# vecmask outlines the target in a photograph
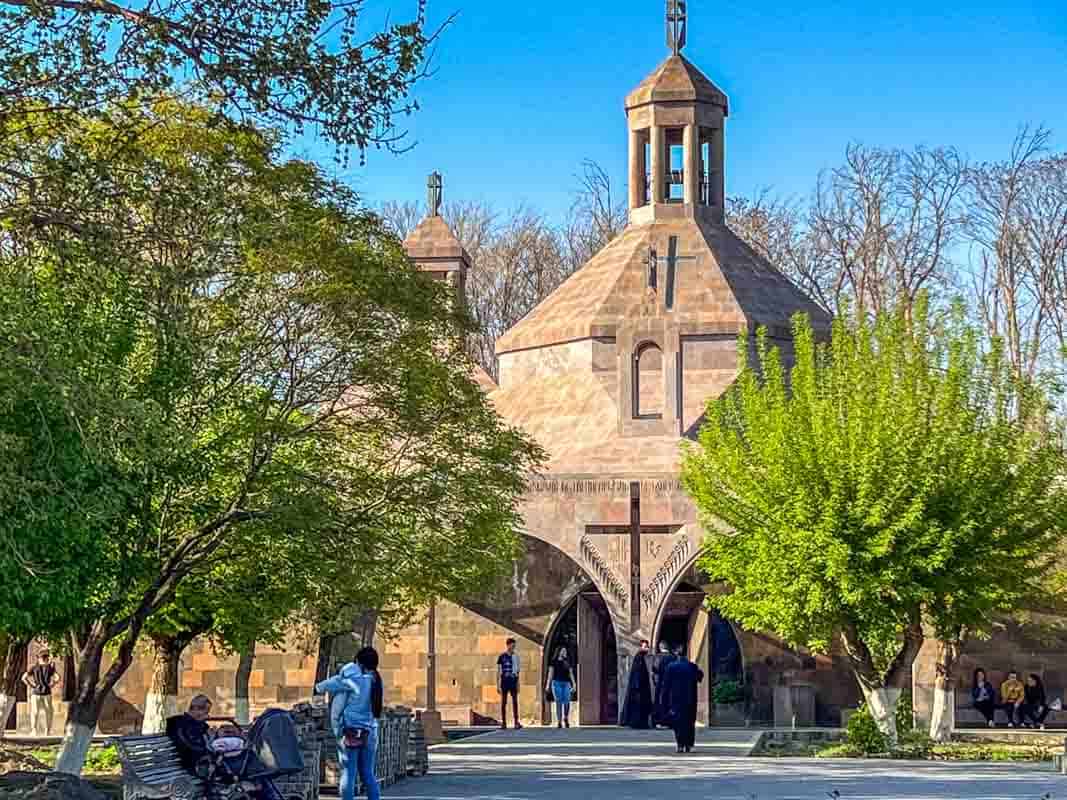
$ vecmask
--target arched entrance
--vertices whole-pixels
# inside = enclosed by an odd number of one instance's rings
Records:
[[[553,624],[546,641],[542,687],[547,679],[549,665],[557,656],[562,647],[567,649],[577,688],[576,709],[572,704],[572,720],[584,725],[614,724],[618,721],[619,703],[617,646],[614,628],[607,605],[600,593],[590,584],[572,598],[561,610]],[[546,697],[542,717],[545,724],[552,720],[552,708]]]
[[[685,655],[699,666],[705,675],[704,685],[699,694],[697,719],[705,724],[739,724],[745,721],[729,714],[727,709],[718,709],[718,719],[712,698],[715,684],[727,680],[744,682],[744,662],[740,643],[731,624],[717,612],[706,609],[704,602],[709,588],[695,569],[690,568],[663,604],[655,630],[655,643],[670,648],[681,648]]]

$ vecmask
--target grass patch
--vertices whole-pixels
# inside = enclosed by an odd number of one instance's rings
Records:
[[[1036,744],[984,743],[963,742],[934,743],[927,739],[912,735],[904,738],[897,749],[891,753],[869,754],[875,756],[902,759],[945,761],[1033,762],[1051,761],[1054,749],[1046,745]],[[861,749],[847,742],[830,744],[819,748],[816,755],[821,758],[856,758],[865,756]]]
[[[106,775],[117,774],[121,771],[121,767],[116,748],[112,746],[93,746],[88,751],[83,772],[85,774]],[[59,752],[58,746],[32,749],[30,754],[50,768],[54,768]]]

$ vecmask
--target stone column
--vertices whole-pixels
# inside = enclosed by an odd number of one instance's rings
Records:
[[[699,189],[700,167],[699,143],[697,133],[697,126],[691,122],[684,127],[683,134],[684,203],[688,205],[695,205],[699,203],[700,197]]]
[[[629,206],[630,210],[644,205],[645,199],[644,195],[645,173],[643,139],[641,131],[631,130],[629,134]]]
[[[725,124],[720,124],[719,128],[714,130],[710,149],[711,153],[712,169],[709,190],[711,198],[711,203],[715,209],[715,220],[721,223],[724,221],[725,189],[725,173],[724,150]]]
[[[654,124],[650,129],[651,172],[651,203],[665,203],[665,173],[664,132],[662,127]]]

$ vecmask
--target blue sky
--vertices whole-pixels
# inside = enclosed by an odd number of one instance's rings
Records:
[[[688,57],[730,96],[731,114],[727,123],[727,193],[748,195],[765,188],[785,197],[805,198],[821,170],[838,164],[851,140],[882,146],[953,145],[977,161],[1003,157],[1020,123],[1043,123],[1054,131],[1053,145],[1067,150],[1067,0],[1034,0],[1017,4],[967,1],[948,4],[910,0],[879,4],[829,1],[740,3],[690,0]],[[567,3],[472,0],[428,0],[431,23],[457,11],[459,15],[440,40],[434,62],[436,74],[415,89],[422,109],[409,121],[414,149],[399,156],[372,150],[364,167],[355,163],[341,174],[372,206],[388,200],[422,200],[426,173],[436,168],[444,174],[446,199],[484,199],[503,209],[525,202],[558,219],[566,213],[582,159],[596,159],[621,186],[625,176],[626,132],[622,98],[665,57],[662,0],[587,0]],[[390,11],[395,19],[411,13],[412,0],[368,0],[368,25]],[[299,151],[329,166],[330,149],[308,140]]]

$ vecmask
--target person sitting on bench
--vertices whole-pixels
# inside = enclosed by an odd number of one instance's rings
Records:
[[[1008,718],[1008,727],[1013,727],[1017,724],[1022,724],[1019,710],[1024,701],[1025,694],[1023,682],[1019,680],[1017,671],[1010,670],[1006,679],[1000,686],[1000,708],[1005,711]]]
[[[995,727],[994,719],[996,707],[995,692],[993,686],[988,680],[985,670],[980,667],[974,670],[973,681],[971,692],[972,706],[983,715],[989,727]]]
[[[211,709],[211,701],[206,695],[197,695],[191,701],[186,713],[168,718],[166,726],[166,733],[174,743],[183,767],[193,774],[199,774],[198,767],[205,762],[211,765],[210,774],[205,779],[209,785],[244,783],[243,787],[252,791],[262,800],[282,800],[272,781],[266,778],[252,778],[246,781],[244,776],[261,771],[262,766],[252,753],[226,748],[218,749],[212,746],[215,737],[207,723]],[[227,729],[236,726],[222,726]]]
[[[1045,729],[1045,721],[1050,711],[1042,681],[1038,675],[1031,673],[1027,677],[1024,689],[1024,702],[1019,708],[1019,721],[1021,725],[1036,726]]]

